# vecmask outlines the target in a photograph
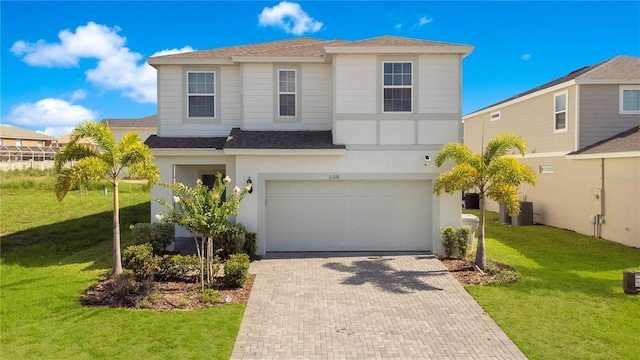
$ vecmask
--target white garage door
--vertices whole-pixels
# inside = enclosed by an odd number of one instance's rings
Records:
[[[429,238],[431,223],[430,217],[431,198],[427,181],[351,181],[335,180],[333,181],[267,181],[266,218],[266,241],[267,251],[422,251],[431,250],[431,242]]]

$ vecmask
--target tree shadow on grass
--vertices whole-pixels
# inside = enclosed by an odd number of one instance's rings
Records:
[[[26,267],[42,267],[73,263],[94,262],[85,270],[93,270],[111,267],[112,256],[113,226],[113,211],[104,212],[47,225],[32,228],[16,233],[3,236],[1,240],[2,254],[2,263],[6,265],[18,265]],[[129,225],[139,222],[149,222],[150,202],[146,202],[120,209],[121,246],[123,250],[131,240]]]
[[[440,291],[444,289],[429,284],[423,279],[437,276],[441,276],[447,274],[447,270],[427,271],[412,271],[396,270],[386,262],[394,259],[388,258],[377,258],[373,257],[366,260],[358,260],[353,262],[350,266],[337,262],[332,262],[322,265],[325,267],[337,271],[351,274],[351,276],[342,281],[342,284],[355,286],[369,283],[382,291],[399,294],[403,294],[412,293],[418,291]]]

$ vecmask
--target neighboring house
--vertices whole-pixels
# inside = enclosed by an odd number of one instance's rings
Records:
[[[143,142],[151,135],[157,135],[157,115],[151,115],[145,117],[134,119],[102,119],[99,123],[105,124],[113,133],[117,143],[119,143],[120,139],[128,132],[137,132],[142,140]]]
[[[57,139],[54,137],[9,125],[0,124],[0,161],[6,162],[15,161],[36,161],[53,160],[58,147]]]
[[[618,56],[595,65],[582,68],[562,77],[518,95],[464,116],[464,142],[475,151],[480,151],[482,143],[503,132],[513,132],[522,136],[527,143],[528,154],[520,160],[538,171],[538,187],[522,186],[521,197],[533,203],[534,218],[537,223],[568,229],[635,247],[640,247],[640,137],[638,130],[640,115],[640,57]],[[487,208],[498,212],[498,205],[490,201]]]
[[[99,146],[96,142],[89,138],[82,138],[77,141],[77,143],[86,145],[90,148],[95,150],[99,150]],[[58,144],[60,148],[61,148],[69,144],[71,139],[72,134],[67,134],[58,138]]]
[[[254,191],[243,200],[236,220],[258,234],[258,254],[270,251],[354,251],[389,250],[442,252],[440,228],[446,225],[460,226],[460,196],[436,196],[432,194],[434,178],[443,171],[430,162],[445,143],[462,141],[461,93],[462,59],[473,50],[471,46],[385,36],[361,41],[330,41],[302,38],[147,58],[147,62],[158,70],[158,134],[145,141],[152,149],[164,183],[181,182],[193,187],[199,177],[207,184],[218,171],[233,178],[228,190],[235,185],[242,187],[251,179]],[[156,185],[152,190],[152,198],[161,197],[171,201],[171,190]],[[161,206],[152,201],[151,215],[164,211]],[[176,236],[186,236],[187,232],[179,228]]]

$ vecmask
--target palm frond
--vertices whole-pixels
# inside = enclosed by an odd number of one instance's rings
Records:
[[[62,201],[68,192],[78,187],[79,183],[73,168],[67,168],[59,170],[57,175],[54,189],[56,196],[59,201]]]
[[[71,143],[74,143],[82,138],[90,138],[98,144],[103,151],[112,151],[116,146],[115,137],[109,128],[104,124],[91,121],[85,121],[77,126],[72,133]]]
[[[520,213],[520,203],[518,198],[518,194],[517,187],[511,184],[504,182],[497,181],[493,181],[488,187],[485,192],[485,196],[499,203],[504,205],[506,210],[510,215],[514,215]]]
[[[441,174],[437,177],[434,183],[434,188],[433,192],[439,195],[443,192],[467,191],[473,189],[478,184],[480,177],[479,171],[469,164],[459,164],[449,171]]]
[[[517,150],[523,157],[526,152],[526,143],[523,138],[516,134],[512,133],[503,133],[490,140],[484,152],[484,162],[487,166],[495,159],[501,156],[507,155],[509,151]]]
[[[537,181],[537,177],[531,168],[519,162],[516,158],[504,156],[494,159],[487,169],[487,177],[496,182],[503,182],[517,187],[526,182],[535,186]]]
[[[70,143],[62,148],[56,153],[55,158],[54,165],[56,172],[60,172],[63,167],[69,163],[75,161],[88,157],[93,157],[99,155],[96,151],[91,149],[89,146],[83,144],[75,143]]]
[[[468,163],[472,157],[473,153],[469,147],[460,143],[446,143],[436,156],[435,161],[436,166],[439,167],[443,165],[446,161],[450,160],[457,164]]]

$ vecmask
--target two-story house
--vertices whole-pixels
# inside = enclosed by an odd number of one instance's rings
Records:
[[[219,172],[232,177],[231,187],[252,181],[253,191],[243,200],[236,220],[258,234],[258,254],[270,251],[441,251],[440,228],[446,225],[460,225],[459,196],[436,196],[432,194],[433,181],[443,169],[436,168],[431,160],[445,143],[462,141],[461,93],[462,59],[473,50],[470,46],[385,36],[360,41],[326,40],[300,38],[148,58],[147,62],[158,70],[158,136],[151,136],[146,142],[152,149],[163,182],[180,182],[193,186],[198,178],[207,183]],[[172,198],[170,190],[157,186],[152,189],[152,197]],[[154,202],[151,209],[152,215],[161,212],[162,207]],[[178,229],[177,236],[187,236],[183,229]]]
[[[600,63],[576,70],[564,76],[520,94],[464,116],[464,142],[475,151],[480,151],[483,143],[502,132],[516,132],[527,141],[528,153],[521,161],[538,171],[539,182],[537,187],[522,186],[521,197],[533,203],[534,220],[539,223],[567,229],[640,248],[640,135],[638,131],[640,116],[640,57],[618,56]],[[489,210],[498,211],[498,204],[488,201]]]

